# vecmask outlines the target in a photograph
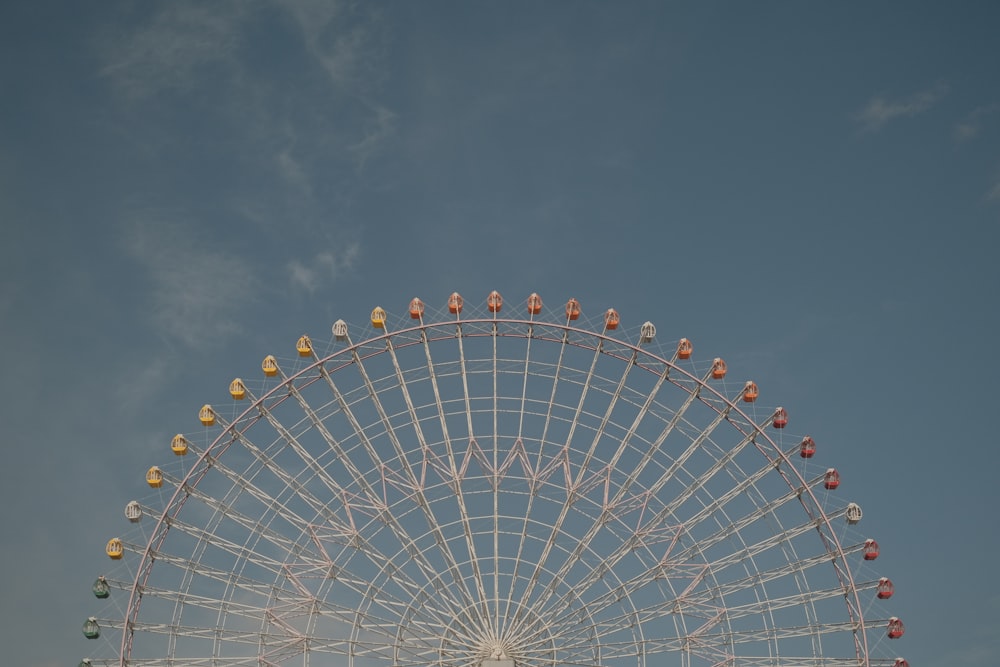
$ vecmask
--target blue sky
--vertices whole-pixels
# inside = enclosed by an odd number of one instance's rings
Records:
[[[992,3],[369,3],[252,1],[241,3],[21,3],[0,9],[0,341],[6,353],[0,390],[5,462],[1,471],[5,641],[8,661],[35,667],[75,664],[88,650],[78,630],[92,603],[88,590],[125,501],[142,490],[141,474],[235,375],[252,373],[262,357],[306,332],[326,335],[335,318],[361,323],[375,304],[400,313],[414,294],[440,308],[452,290],[476,300],[497,288],[513,303],[537,290],[550,306],[575,295],[594,314],[614,305],[628,327],[652,319],[663,337],[694,339],[698,350],[753,378],[823,443],[884,549],[880,564],[897,585],[894,607],[908,625],[898,650],[914,664],[995,665],[1000,659],[994,624],[1000,613],[996,503],[995,397],[1000,175],[999,9]]]

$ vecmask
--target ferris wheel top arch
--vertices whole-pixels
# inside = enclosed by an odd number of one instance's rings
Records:
[[[536,609],[518,605],[511,592],[505,602],[499,588],[509,579],[525,598],[538,594],[538,606],[549,612],[559,608],[558,624],[571,612],[587,618],[586,609],[576,602],[565,583],[558,584],[590,557],[616,562],[652,532],[664,530],[662,522],[697,497],[718,472],[731,464],[738,451],[755,449],[768,463],[717,498],[701,498],[701,509],[687,519],[697,526],[709,516],[721,527],[700,542],[688,544],[681,559],[668,548],[661,564],[648,567],[634,582],[622,574],[609,593],[595,596],[591,604],[606,610],[608,594],[626,598],[631,611],[623,611],[618,622],[667,614],[662,603],[643,602],[640,593],[661,576],[653,570],[666,568],[683,569],[687,560],[709,551],[792,499],[802,507],[808,519],[800,527],[781,529],[781,549],[794,551],[789,540],[806,531],[815,531],[824,547],[820,559],[831,561],[837,584],[833,590],[799,593],[796,602],[745,602],[722,610],[705,627],[716,627],[725,619],[729,632],[714,640],[732,648],[728,659],[720,648],[718,664],[769,664],[763,656],[736,659],[735,646],[755,640],[757,631],[739,630],[740,619],[797,603],[817,607],[820,600],[840,594],[847,601],[847,618],[838,628],[854,636],[855,655],[842,664],[900,664],[871,659],[867,631],[888,626],[887,637],[897,638],[903,633],[899,619],[866,621],[861,593],[874,586],[856,581],[847,557],[862,550],[878,555],[865,544],[844,545],[831,522],[842,517],[851,526],[861,519],[856,503],[830,511],[815,492],[821,482],[826,490],[834,490],[840,481],[834,468],[813,480],[805,477],[792,459],[798,454],[804,461],[815,453],[815,442],[807,436],[792,448],[784,447],[767,432],[774,429],[781,434],[788,422],[788,413],[782,406],[757,419],[742,406],[755,406],[760,389],[749,380],[728,394],[720,387],[729,369],[720,357],[705,365],[691,361],[693,344],[681,338],[669,355],[657,343],[653,322],[644,322],[628,341],[628,332],[619,330],[621,318],[615,309],[604,312],[599,332],[578,325],[582,312],[578,299],[565,303],[565,318],[554,322],[541,319],[542,302],[536,293],[527,299],[524,317],[502,316],[503,299],[496,290],[486,297],[486,313],[464,313],[466,304],[456,291],[447,300],[447,313],[437,321],[425,320],[426,306],[419,299],[410,300],[408,319],[391,320],[385,309],[377,307],[369,315],[374,336],[351,337],[351,328],[342,319],[331,326],[332,338],[325,351],[317,350],[312,338],[303,334],[296,343],[296,357],[281,360],[270,354],[260,364],[269,383],[256,387],[238,377],[229,386],[234,404],[250,399],[244,410],[231,409],[229,419],[207,403],[198,414],[203,427],[220,429],[198,454],[197,463],[175,480],[153,467],[146,476],[151,488],[173,487],[146,545],[108,544],[108,556],[120,559],[124,551],[134,551],[141,559],[127,588],[131,591],[121,637],[120,664],[143,664],[130,660],[144,592],[149,590],[154,561],[162,558],[169,530],[178,531],[181,511],[190,498],[216,508],[230,521],[238,512],[198,491],[202,480],[213,471],[223,470],[221,462],[231,446],[242,446],[260,461],[268,461],[266,451],[251,443],[251,428],[268,423],[278,435],[275,438],[300,456],[304,469],[338,494],[344,511],[367,517],[362,527],[335,517],[292,474],[283,478],[297,497],[325,517],[326,527],[356,545],[377,537],[376,523],[405,536],[396,548],[413,563],[407,584],[394,595],[403,597],[420,579],[428,580],[420,590],[453,598],[439,611],[420,622],[448,629],[436,631],[438,665],[475,663],[487,667],[553,664],[563,639],[543,630],[546,621]],[[501,373],[497,365],[514,361],[497,354],[499,340],[518,340],[559,349],[558,361],[539,373],[552,383],[552,395],[536,399],[548,430],[567,348],[593,355],[589,369],[583,364],[576,380],[581,390],[578,406],[564,405],[572,416],[562,460],[553,454],[543,467],[543,451],[531,452],[537,465],[530,463],[520,429],[501,435],[498,420],[518,412],[516,394],[502,407],[496,379]],[[638,437],[639,424],[657,409],[654,398],[662,385],[674,386],[684,397],[663,433],[672,432],[693,403],[713,413],[682,454],[664,466],[654,483],[638,482],[664,440],[650,439],[639,453],[633,453],[638,468],[613,480],[615,465],[628,457],[626,443]],[[559,486],[562,500],[551,504],[558,517],[541,543],[538,560],[522,559],[522,552],[533,549],[527,516],[517,554],[503,552],[499,524],[516,517],[499,511],[500,488],[520,460],[519,478],[530,491],[527,498],[539,493],[539,488]],[[629,368],[643,370],[654,381],[646,398],[636,395],[632,426],[621,428],[613,456],[601,453],[597,446],[624,391]],[[772,571],[757,570],[743,584],[716,580],[703,591],[696,590],[711,576],[693,577],[679,600],[713,600],[728,590],[738,591],[810,566],[817,557],[787,556],[795,561]],[[731,520],[723,509],[736,495],[749,493],[768,472],[780,475],[788,490],[740,519]],[[723,422],[739,435],[731,453],[720,450],[717,460],[698,474],[688,471],[687,465],[711,434]],[[422,613],[412,603],[401,616],[389,651],[393,664],[406,664],[407,643],[428,641],[414,620]],[[611,397],[604,415],[592,414],[591,445],[569,452],[573,431],[582,418],[587,394],[600,391]],[[305,427],[318,431],[349,475],[345,482],[335,480],[324,469],[325,464],[298,442]],[[639,657],[664,651],[693,652],[692,633],[685,638],[645,637],[641,622],[632,640]],[[443,398],[439,383],[464,384],[464,408],[456,409],[467,421],[468,447],[450,444],[464,436],[451,424],[450,402],[461,403],[460,398]],[[494,499],[494,509],[477,518],[469,464],[489,483]],[[593,522],[573,524],[574,496],[604,485],[604,499],[585,517]],[[344,646],[362,645],[363,622],[372,608],[403,604],[400,599],[390,603],[374,599],[373,593],[353,610],[356,619],[352,636]],[[427,508],[441,502],[434,485],[449,487],[458,501],[454,524],[439,523],[440,517]],[[604,522],[623,524],[624,544],[602,551],[594,546]],[[346,414],[355,443],[346,447],[343,439],[323,431],[330,414]],[[714,557],[706,562],[717,568],[753,561],[753,552],[774,548],[766,539],[738,557]],[[652,498],[680,473],[695,477],[675,498],[653,503]],[[617,387],[594,371],[599,357],[613,360],[625,369]],[[435,412],[441,424],[438,445],[423,437],[421,409]],[[768,632],[790,638],[828,632],[812,621],[798,629],[774,625]],[[407,567],[388,558],[376,570],[368,570],[387,590],[395,570]],[[624,527],[624,507],[655,515],[641,529]],[[477,373],[493,379],[492,399],[470,392],[469,384]],[[406,514],[396,518],[386,488],[416,501]],[[419,444],[410,450],[395,433],[407,415]],[[453,340],[458,348],[449,362],[431,361],[431,349]],[[332,390],[334,400],[317,408],[304,397],[317,386]],[[343,390],[335,380],[353,367],[361,375],[355,390]],[[606,576],[598,566],[571,581],[586,588]],[[399,360],[410,351],[426,354],[426,370],[414,369]],[[297,406],[303,416],[289,427],[276,418],[287,406]],[[380,398],[386,385],[403,396],[393,413]],[[434,390],[421,406],[407,387],[421,382]],[[610,660],[633,653],[609,641],[600,654]],[[463,527],[465,558],[451,554],[459,539],[449,533],[453,526]],[[486,448],[475,442],[482,414],[492,417],[492,428],[487,424],[481,435],[492,441]],[[492,534],[494,544],[489,557],[476,555],[482,536]],[[614,632],[598,617],[589,621],[595,638]],[[170,447],[178,455],[186,454],[191,443],[178,433]],[[427,522],[419,535],[405,524],[422,511]],[[556,550],[566,549],[568,556],[550,569],[542,566]],[[371,411],[371,424],[381,424],[377,435],[355,413]],[[302,578],[282,574],[290,588],[307,588]],[[575,530],[584,534],[575,548],[562,545]],[[440,563],[426,555],[432,540],[443,555]],[[323,539],[314,527],[304,529],[323,552]],[[236,471],[224,472],[236,487],[247,485]],[[466,347],[481,343],[493,349],[475,356]],[[375,561],[373,547],[355,546],[355,551]],[[523,356],[525,388],[529,380],[529,351]],[[521,421],[527,410],[527,388],[520,396]],[[387,358],[379,376],[367,369]],[[340,641],[331,640],[325,649],[337,653]],[[274,627],[273,612],[264,613],[265,625]],[[580,646],[580,638],[568,632],[570,646]],[[492,521],[493,529],[478,528],[476,522]],[[368,464],[359,464],[358,452],[366,452]],[[492,409],[472,406],[492,400]],[[423,455],[423,472],[413,469]],[[530,579],[519,569],[534,570]],[[126,511],[131,522],[137,509]],[[387,456],[378,447],[393,448]],[[281,627],[291,633],[292,621]],[[183,567],[198,569],[192,560]],[[266,537],[281,544],[281,536]]]

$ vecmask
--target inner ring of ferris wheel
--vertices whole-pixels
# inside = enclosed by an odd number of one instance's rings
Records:
[[[683,665],[778,664],[784,655],[807,664],[869,664],[867,631],[887,621],[865,619],[861,593],[876,590],[878,582],[854,582],[850,558],[861,558],[865,543],[842,545],[834,521],[852,522],[852,509],[827,503],[823,489],[834,490],[827,472],[807,478],[796,464],[805,445],[767,434],[788,420],[784,409],[758,409],[754,383],[725,383],[725,362],[685,363],[682,347],[663,353],[648,322],[630,342],[612,334],[610,313],[600,334],[577,327],[568,307],[565,323],[499,317],[494,309],[485,317],[463,318],[460,307],[444,322],[415,321],[390,332],[384,311],[371,313],[376,335],[354,344],[341,320],[324,354],[304,335],[296,358],[276,361],[261,384],[240,381],[250,407],[209,408],[212,417],[192,467],[168,481],[175,489],[162,510],[145,509],[159,519],[140,555],[122,634],[122,664],[143,664],[135,636],[164,635],[171,655],[180,656],[193,641],[215,660],[253,658],[260,664],[289,664],[325,654],[342,655],[353,665],[478,665],[502,667],[567,664],[647,664],[647,657],[675,652]],[[167,623],[145,623],[139,610],[159,598],[167,611]]]

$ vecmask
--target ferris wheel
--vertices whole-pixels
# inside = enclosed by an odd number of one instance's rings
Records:
[[[904,624],[883,609],[893,592],[892,581],[873,572],[879,544],[859,531],[862,508],[844,500],[839,471],[822,465],[814,438],[793,433],[784,407],[765,407],[764,394],[752,380],[733,381],[722,358],[699,360],[689,339],[661,342],[652,322],[626,329],[615,309],[587,319],[576,298],[549,310],[534,293],[509,316],[499,292],[468,306],[457,292],[433,313],[417,298],[395,318],[376,307],[362,328],[338,320],[323,343],[304,334],[288,356],[265,356],[255,379],[233,379],[226,400],[200,408],[201,429],[178,434],[146,476],[149,494],[126,505],[122,533],[105,544],[111,567],[92,586],[103,609],[83,623],[93,651],[80,665],[189,666],[503,667],[608,666],[909,666],[894,650]]]

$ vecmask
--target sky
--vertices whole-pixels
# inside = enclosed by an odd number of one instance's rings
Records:
[[[911,664],[1000,665],[995,621],[1000,615],[995,432],[1000,224],[999,9],[995,3],[340,2],[76,3],[41,1],[0,8],[0,349],[5,350],[0,392],[5,464],[0,470],[0,568],[6,573],[2,633],[8,662],[35,667],[73,666],[88,650],[79,628],[92,604],[88,585],[106,561],[102,547],[171,435],[193,423],[198,406],[222,396],[231,377],[254,372],[263,354],[290,347],[302,332],[326,337],[334,319],[363,323],[375,305],[401,314],[413,295],[440,309],[455,289],[472,301],[497,288],[512,304],[537,291],[550,306],[576,296],[593,314],[614,306],[629,327],[651,319],[663,337],[691,337],[699,350],[754,378],[825,444],[879,543],[907,634],[897,644]]]

